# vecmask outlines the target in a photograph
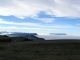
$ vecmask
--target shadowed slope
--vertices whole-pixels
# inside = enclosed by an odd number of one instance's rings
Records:
[[[17,43],[13,42],[7,43],[3,44],[5,43],[0,43],[0,60],[80,60],[80,40],[72,40],[74,41],[70,40],[60,40],[62,41],[58,40],[57,41],[55,40],[51,41],[34,41],[20,42],[15,42]]]

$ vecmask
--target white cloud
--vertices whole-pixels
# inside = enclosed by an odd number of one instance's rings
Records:
[[[57,26],[53,26],[51,27],[58,28],[72,28],[74,26],[68,25],[55,25]]]
[[[35,18],[33,19],[39,20],[43,22],[48,23],[52,22],[56,19],[52,18]]]
[[[8,27],[0,26],[0,31],[8,31],[8,32],[14,32],[15,31],[15,32],[30,32],[30,31],[35,32],[36,31],[36,32],[42,29],[41,28],[29,28],[29,27],[15,27],[15,26],[7,26]],[[36,31],[36,30],[38,30]]]
[[[39,26],[37,27],[41,26],[43,26],[37,23],[29,23],[31,22],[22,23],[12,22],[6,21],[2,19],[0,19],[0,24],[8,24],[13,25],[17,25],[21,26],[19,25],[24,26]]]
[[[47,25],[49,26],[43,26],[43,28],[54,29],[64,29],[69,28],[73,28],[75,26],[67,25],[49,25],[51,26]]]
[[[49,15],[59,17],[79,17],[80,19],[80,7],[79,9],[80,5],[80,0],[0,0],[0,15],[4,16],[8,16],[12,15],[18,17],[18,18],[33,17],[38,17],[38,14],[42,11]]]
[[[43,29],[62,29],[69,28],[73,28],[75,26],[67,25],[55,25],[51,24],[53,25],[48,25],[35,23],[25,22],[26,23],[22,22],[22,23],[17,22],[13,22],[7,21],[3,19],[0,19],[0,24],[4,24],[11,25],[15,26],[13,25],[17,26],[29,27],[29,26],[37,28],[36,27]],[[23,29],[21,27],[19,28]],[[26,28],[25,27],[25,29],[26,29]]]
[[[6,21],[2,19],[0,19],[0,24],[5,24],[18,26],[26,26],[26,27],[30,26],[35,27],[43,28],[47,29],[45,28],[50,29],[56,29],[54,28],[59,29],[60,29],[63,28],[61,29],[66,28],[73,28],[75,26],[67,25],[45,25],[41,24],[43,25],[36,23],[32,23],[28,22],[22,23],[16,22],[12,22]]]
[[[22,25],[18,26],[15,24],[10,24],[11,26],[6,25],[6,26],[2,24],[0,24],[0,31],[4,31],[13,32],[32,32],[36,33],[34,32],[39,33],[43,33],[44,34],[52,32],[67,32],[72,31],[69,33],[73,32],[73,30],[69,30],[69,29],[74,28],[76,29],[76,27],[69,25],[63,25],[65,26],[61,25],[45,25],[39,26],[35,27],[37,26],[33,27],[29,27],[32,25],[28,26],[24,26],[26,25],[20,26]],[[67,29],[69,31],[64,31]],[[11,23],[9,22],[7,21],[7,23]],[[0,18],[0,20],[1,20],[1,19]],[[15,22],[14,21],[14,23],[15,23]],[[75,31],[74,30],[74,32],[75,32]]]
[[[19,27],[11,26],[3,27],[5,26],[0,26],[0,29],[5,29],[3,30],[8,29],[17,29],[15,30],[19,29],[18,30],[23,29],[30,30],[28,29],[35,30],[40,30],[42,28],[35,28],[23,27]]]

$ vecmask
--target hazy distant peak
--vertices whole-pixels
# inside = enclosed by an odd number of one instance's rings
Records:
[[[65,33],[50,33],[50,35],[68,35]]]

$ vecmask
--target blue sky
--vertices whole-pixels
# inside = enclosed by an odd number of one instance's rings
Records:
[[[79,9],[80,5],[80,0],[48,0],[50,1],[46,0],[0,0],[0,31],[18,32],[28,32],[42,34],[57,33],[64,33],[72,35],[80,35],[80,31],[79,33],[80,29],[80,7]]]

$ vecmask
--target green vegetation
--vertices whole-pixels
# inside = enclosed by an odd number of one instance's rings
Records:
[[[64,40],[66,41],[62,40],[56,40],[58,41],[55,40],[53,41],[30,41],[16,42],[0,42],[0,60],[80,60],[80,41],[78,40]]]

